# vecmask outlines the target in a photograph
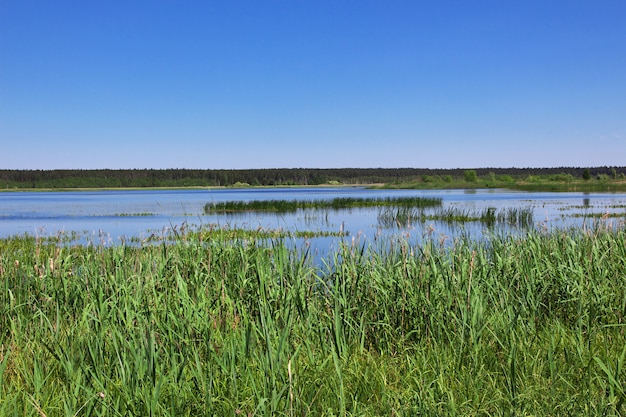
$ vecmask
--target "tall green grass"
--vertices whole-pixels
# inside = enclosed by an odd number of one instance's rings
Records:
[[[402,241],[389,242],[384,248],[366,247],[355,241],[345,243],[318,268],[306,252],[295,251],[281,238],[264,245],[219,236],[188,238],[180,235],[177,244],[105,247],[71,247],[27,237],[0,240],[0,416],[152,416],[243,415],[623,415],[626,411],[626,233],[623,228],[545,233],[530,232],[523,237],[497,237],[487,243],[459,240],[450,248],[432,240],[416,247]]]

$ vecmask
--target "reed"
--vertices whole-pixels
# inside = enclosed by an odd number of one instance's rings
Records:
[[[181,242],[215,240],[223,242],[228,241],[231,245],[235,242],[248,242],[280,240],[285,240],[296,238],[337,237],[347,236],[347,232],[338,231],[316,230],[288,230],[280,228],[273,228],[259,227],[255,229],[251,229],[236,227],[229,225],[221,225],[214,223],[198,226],[189,226],[185,224],[180,227],[175,226],[166,230],[160,234],[154,233],[149,236],[144,238],[138,237],[133,237],[128,242],[133,244],[172,243]]]
[[[364,246],[356,240],[346,241],[318,267],[307,252],[293,249],[281,239],[252,244],[216,235],[141,246],[68,246],[52,241],[20,236],[0,241],[0,415],[40,416],[199,415],[621,415],[625,414],[626,348],[626,232],[622,227],[547,232],[530,232],[518,237],[494,237],[486,243],[460,239],[445,247],[433,240],[416,247],[404,241],[389,241],[384,247]]]
[[[380,225],[387,228],[398,227],[406,227],[416,223],[424,223],[428,221],[440,221],[449,224],[458,224],[474,222],[478,222],[490,227],[501,225],[505,226],[521,228],[529,228],[533,226],[533,213],[531,208],[520,208],[514,207],[497,210],[496,208],[490,207],[482,209],[465,209],[452,206],[443,207],[439,207],[432,209],[417,208],[408,206],[402,207],[384,207],[379,210],[377,218]]]
[[[413,197],[361,198],[343,197],[339,197],[328,200],[319,199],[307,200],[261,200],[239,201],[214,202],[205,204],[204,210],[205,214],[234,212],[257,211],[285,213],[308,209],[326,209],[339,210],[355,208],[380,207],[391,206],[423,208],[440,206],[443,201],[439,198]]]

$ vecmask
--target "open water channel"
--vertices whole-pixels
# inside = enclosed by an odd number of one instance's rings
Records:
[[[543,230],[574,227],[592,227],[599,222],[615,225],[623,224],[626,217],[626,193],[581,193],[524,192],[499,189],[462,190],[374,190],[356,187],[322,187],[316,188],[217,189],[153,190],[121,190],[66,192],[0,192],[0,238],[26,234],[36,236],[76,235],[75,242],[85,244],[114,245],[124,242],[138,242],[150,238],[166,237],[174,228],[212,226],[255,229],[280,229],[290,231],[334,232],[342,230],[347,234],[343,237],[310,238],[316,247],[324,249],[346,239],[362,242],[385,241],[399,238],[418,243],[427,236],[450,242],[462,235],[478,238],[495,233],[520,233],[519,228],[506,224],[495,227],[479,222],[452,223],[440,220],[389,224],[380,220],[380,207],[334,211],[325,209],[300,211],[284,214],[252,212],[233,214],[204,214],[204,204],[224,201],[330,199],[341,197],[367,198],[416,196],[441,198],[443,208],[458,208],[471,211],[491,207],[495,210],[514,208],[532,210],[531,227]]]

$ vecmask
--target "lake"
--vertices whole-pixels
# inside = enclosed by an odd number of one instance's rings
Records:
[[[340,210],[302,210],[294,213],[280,214],[270,213],[204,214],[204,207],[207,203],[229,201],[314,199],[390,197],[421,196],[442,198],[443,208],[457,208],[461,210],[480,210],[491,207],[495,210],[522,208],[532,211],[532,227],[543,229],[590,226],[600,221],[623,224],[626,213],[626,193],[589,193],[573,192],[563,193],[514,191],[501,189],[455,190],[374,190],[358,187],[322,187],[316,188],[211,189],[161,190],[118,190],[63,192],[0,192],[0,237],[28,234],[35,236],[55,236],[60,233],[78,233],[78,243],[111,245],[131,240],[140,241],[152,236],[164,236],[174,228],[216,225],[222,227],[255,229],[280,229],[290,231],[346,231],[347,238],[313,238],[317,247],[333,246],[340,239],[355,239],[360,242],[400,238],[418,242],[426,236],[436,237],[443,241],[465,235],[478,239],[490,233],[518,233],[517,228],[505,224],[495,228],[479,222],[452,223],[439,220],[405,223],[381,221],[379,208]]]

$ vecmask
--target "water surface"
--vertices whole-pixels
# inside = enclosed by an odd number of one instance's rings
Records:
[[[210,202],[294,199],[332,199],[338,197],[356,197],[360,198],[416,196],[442,198],[443,206],[474,210],[491,207],[498,210],[512,207],[532,209],[534,226],[546,229],[563,227],[592,225],[602,215],[615,222],[622,222],[626,213],[626,193],[591,193],[573,192],[563,193],[514,191],[499,189],[469,190],[373,190],[357,187],[326,187],[318,188],[216,189],[162,190],[120,190],[65,192],[0,192],[0,237],[25,234],[43,236],[74,232],[80,234],[82,243],[115,244],[134,238],[140,240],[151,236],[166,235],[171,229],[182,226],[197,227],[210,224],[226,227],[281,229],[289,231],[345,231],[352,239],[367,240],[404,238],[418,240],[426,236],[435,236],[444,239],[453,239],[462,234],[478,237],[495,232],[481,223],[451,224],[440,221],[405,224],[387,227],[378,220],[379,208],[354,209],[338,211],[322,210],[308,210],[279,215],[271,213],[204,214],[204,205]],[[318,244],[332,244],[333,239],[320,238]]]

